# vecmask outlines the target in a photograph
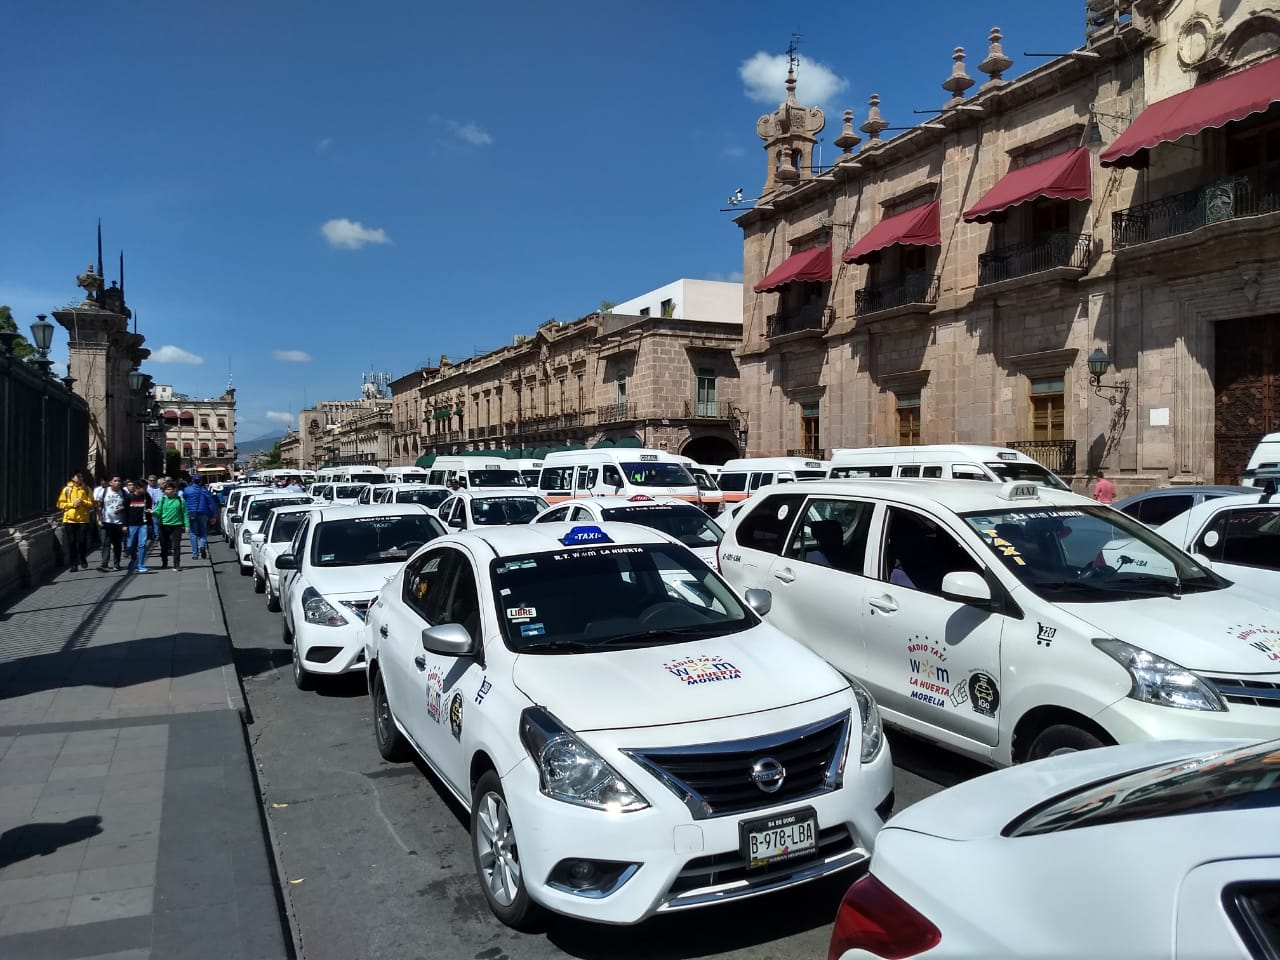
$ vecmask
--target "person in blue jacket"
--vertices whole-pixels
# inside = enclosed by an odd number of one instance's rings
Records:
[[[207,558],[208,531],[210,520],[217,512],[217,505],[213,496],[208,490],[202,478],[197,478],[183,488],[181,497],[185,500],[189,522],[189,542],[192,559]]]

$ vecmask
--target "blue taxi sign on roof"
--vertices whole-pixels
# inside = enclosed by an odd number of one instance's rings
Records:
[[[568,546],[609,543],[613,542],[609,537],[599,526],[591,525],[580,525],[572,528],[560,541],[563,545]]]

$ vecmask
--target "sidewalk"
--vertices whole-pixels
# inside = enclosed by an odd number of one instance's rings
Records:
[[[181,572],[160,569],[155,556],[148,574],[65,571],[0,611],[0,956],[8,960],[200,960],[262,960],[290,957],[241,713],[244,705],[209,561],[190,561]]]

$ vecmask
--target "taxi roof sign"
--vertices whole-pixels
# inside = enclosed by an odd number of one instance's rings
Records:
[[[1037,484],[1023,481],[1011,481],[1002,485],[999,491],[999,496],[1006,500],[1032,500],[1039,499],[1039,488]]]
[[[591,525],[580,525],[572,528],[560,541],[564,546],[577,546],[593,544],[605,544],[614,542],[599,526]]]

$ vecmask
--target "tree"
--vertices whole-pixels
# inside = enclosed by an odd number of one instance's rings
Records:
[[[0,330],[18,332],[17,322],[13,319],[10,307],[6,305],[0,305]],[[20,335],[13,345],[14,355],[21,359],[31,356],[36,352],[34,347],[23,337]]]
[[[611,313],[616,305],[613,301],[605,299],[600,302],[599,312],[603,314]]]
[[[182,457],[179,451],[175,449],[168,449],[165,453],[165,475],[169,477],[175,477],[179,476],[181,469]]]
[[[270,469],[282,467],[281,442],[277,440],[270,451],[263,456],[260,462],[260,466],[265,469]]]

